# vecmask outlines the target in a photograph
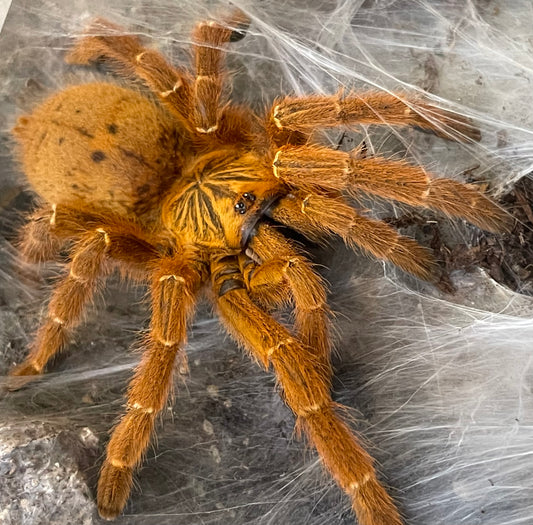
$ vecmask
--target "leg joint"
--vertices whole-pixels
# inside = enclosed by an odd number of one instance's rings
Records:
[[[184,278],[181,276],[174,274],[168,274],[164,275],[159,278],[159,282],[164,282],[162,281],[173,279],[173,280],[179,282],[184,283],[186,282]]]
[[[162,344],[164,346],[168,348],[175,346],[175,345],[179,343],[177,341],[173,341],[162,338],[158,338],[157,341],[158,342]]]
[[[278,150],[275,155],[274,160],[272,165],[274,176],[279,179],[280,177],[279,173],[278,172],[278,167],[279,167],[281,163],[279,159],[279,157],[282,152],[282,150]]]
[[[69,272],[69,277],[74,280],[84,284],[89,282],[89,280],[81,277],[74,271],[72,265]]]
[[[107,247],[108,246],[111,244],[111,241],[107,231],[102,228],[98,228],[97,227],[96,232],[103,235],[104,241]]]
[[[56,204],[52,204],[52,214],[50,220],[50,225],[55,227],[56,223],[57,206]]]
[[[295,343],[296,341],[295,339],[291,338],[286,338],[267,350],[267,356],[270,361],[273,358],[275,354],[280,348],[285,346],[289,346]]]
[[[307,418],[315,414],[323,411],[329,408],[329,403],[317,403],[304,407],[300,408],[296,411],[296,415],[300,417]]]
[[[177,93],[182,86],[183,86],[183,82],[182,81],[178,79],[172,88],[172,89],[158,93],[161,97],[166,98],[170,95],[174,93]]]
[[[155,412],[154,408],[150,407],[145,407],[138,403],[131,403],[133,404],[128,404],[128,409],[132,410],[136,410],[146,414],[151,414]]]
[[[131,468],[127,464],[120,460],[115,458],[109,458],[109,463],[114,467],[118,469],[120,469]]]
[[[353,481],[348,484],[348,489],[347,491],[352,494],[353,494],[357,493],[360,489],[360,487],[365,485],[371,478],[370,474],[366,474],[361,481]]]
[[[216,124],[214,125],[206,128],[204,127],[196,127],[196,131],[203,134],[210,134],[216,132],[218,128],[218,125]]]
[[[283,127],[279,118],[279,105],[276,105],[273,110],[272,117],[272,119],[277,128],[281,130]]]

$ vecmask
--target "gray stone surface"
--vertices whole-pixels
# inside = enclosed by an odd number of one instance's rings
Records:
[[[66,523],[75,523],[81,525],[92,525],[94,504],[86,481],[80,473],[79,464],[76,458],[94,456],[98,440],[88,428],[82,429],[79,434],[65,430],[59,431],[52,426],[40,423],[28,423],[4,426],[0,431],[0,475],[2,479],[2,488],[0,492],[0,523],[7,525],[31,524],[36,525],[60,525]]]

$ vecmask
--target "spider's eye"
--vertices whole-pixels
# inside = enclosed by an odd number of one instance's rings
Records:
[[[247,193],[245,193],[243,194],[243,198],[251,202],[254,202],[256,198],[254,194],[245,192]]]
[[[244,214],[246,211],[246,207],[245,203],[241,200],[239,200],[235,205],[234,207],[235,211],[241,214]]]

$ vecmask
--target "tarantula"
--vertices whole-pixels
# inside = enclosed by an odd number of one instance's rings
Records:
[[[159,52],[143,47],[139,39],[107,21],[97,20],[67,55],[67,62],[84,65],[102,59],[121,76],[143,81],[151,94],[102,81],[67,87],[41,104],[31,115],[20,117],[14,129],[19,157],[30,184],[42,200],[21,233],[22,252],[35,262],[50,259],[63,249],[69,252],[67,271],[53,291],[45,321],[39,329],[27,358],[11,371],[9,388],[17,389],[43,371],[48,361],[62,348],[103,280],[116,268],[127,278],[150,285],[152,317],[142,359],[128,388],[126,413],[113,431],[99,479],[97,495],[99,514],[111,520],[122,511],[129,496],[133,473],[149,443],[155,422],[169,395],[176,360],[184,365],[186,332],[200,291],[207,293],[227,331],[264,366],[274,370],[285,400],[324,464],[351,499],[360,525],[391,525],[403,523],[393,502],[378,480],[372,461],[342,418],[330,394],[330,316],[325,287],[306,255],[277,226],[281,225],[317,242],[333,235],[422,279],[433,280],[438,272],[429,251],[381,221],[369,218],[355,209],[352,198],[364,193],[440,211],[495,232],[506,223],[506,214],[479,190],[449,179],[430,177],[423,168],[400,161],[331,149],[319,143],[314,131],[358,124],[413,126],[456,140],[478,140],[479,133],[469,120],[423,102],[392,94],[376,92],[281,97],[262,116],[227,99],[224,46],[243,37],[250,22],[242,12],[235,11],[225,19],[198,23],[192,33],[193,70],[172,67]],[[286,328],[269,313],[289,303],[294,309],[294,327]]]

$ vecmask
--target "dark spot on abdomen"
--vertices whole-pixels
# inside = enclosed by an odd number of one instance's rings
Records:
[[[108,132],[111,134],[116,134],[118,130],[117,126],[114,124],[109,124],[107,127]]]
[[[106,156],[104,152],[100,150],[96,150],[91,153],[91,159],[95,162],[100,162],[106,159]]]
[[[140,195],[146,194],[150,190],[150,186],[149,184],[145,184],[136,188],[137,193]]]
[[[88,132],[88,130],[82,127],[75,127],[74,129],[82,135],[89,138],[95,138],[93,137],[95,136]]]
[[[58,140],[58,144],[61,145],[64,141],[64,137],[60,137]]]
[[[121,146],[117,147],[123,155],[129,158],[132,158],[144,166],[149,167],[151,167],[146,161],[143,157],[144,156],[135,153],[134,151],[126,149]]]

